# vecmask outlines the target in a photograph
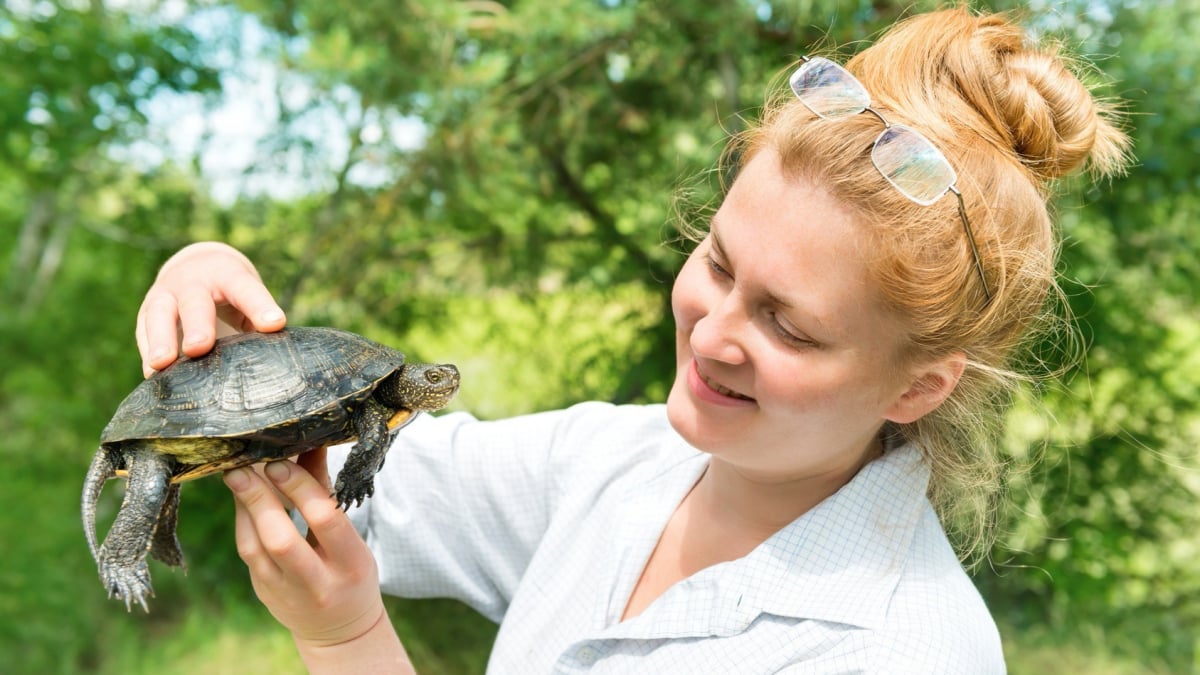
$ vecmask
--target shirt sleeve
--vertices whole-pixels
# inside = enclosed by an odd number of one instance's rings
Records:
[[[400,431],[375,481],[375,495],[348,513],[376,557],[383,592],[406,597],[449,597],[459,599],[494,621],[500,620],[551,519],[557,495],[570,475],[585,427],[597,426],[596,416],[585,413],[614,408],[603,404],[585,404],[568,409],[484,423],[465,413],[421,417]],[[329,449],[330,476],[336,476],[349,450],[349,445]]]

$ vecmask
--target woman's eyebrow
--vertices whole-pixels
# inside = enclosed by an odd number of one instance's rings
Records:
[[[817,327],[826,338],[840,337],[841,333],[823,319],[822,315],[803,303],[799,303],[785,298],[768,288],[763,287],[759,289],[764,299],[779,310],[793,312],[798,310],[815,323]],[[724,263],[732,268],[734,262],[730,259],[721,242],[721,237],[719,233],[719,224],[714,215],[710,222],[709,234],[713,251]]]
[[[724,251],[720,243],[720,236],[718,232],[719,226],[719,221],[715,213],[710,219],[708,235],[712,240],[713,249],[714,248],[723,255]]]
[[[718,224],[714,216],[710,226],[710,235],[712,239],[712,248],[725,263],[732,265],[732,262],[726,252],[721,242],[721,238],[718,232]],[[766,299],[772,304],[783,309],[793,310],[796,306],[795,303],[786,300],[769,289],[763,288],[762,291]]]

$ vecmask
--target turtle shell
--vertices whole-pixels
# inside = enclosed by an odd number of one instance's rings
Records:
[[[345,330],[317,327],[293,327],[274,333],[245,333],[219,339],[211,352],[199,358],[183,358],[144,381],[123,401],[101,435],[101,443],[110,444],[139,439],[206,438],[242,438],[270,444],[297,446],[310,443],[314,446],[343,435],[349,424],[348,410],[369,396],[380,381],[403,367],[405,354]]]

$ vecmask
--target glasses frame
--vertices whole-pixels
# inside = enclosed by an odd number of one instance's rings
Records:
[[[884,115],[872,107],[869,93],[861,82],[842,66],[826,58],[801,56],[803,62],[788,79],[791,89],[801,103],[812,112],[823,119],[836,120],[867,112],[871,113],[885,125],[873,143],[871,154],[872,164],[888,183],[908,199],[922,206],[928,206],[939,200],[948,192],[955,194],[959,214],[986,300],[985,305],[991,302],[992,296],[965,208],[963,197],[957,186],[957,174],[942,152],[924,135],[908,126],[890,123]],[[914,158],[927,158],[936,163],[925,166],[946,177],[932,188],[927,196],[917,196],[896,181],[897,170],[890,172],[880,165],[878,156],[882,141],[906,136],[921,148],[913,153]],[[809,74],[815,68],[825,69],[820,73],[837,76],[833,81],[821,81],[815,87],[802,82],[802,76]],[[815,102],[813,94],[823,90],[827,94],[832,91],[836,102],[841,102],[841,107],[827,109]],[[841,91],[835,91],[834,87],[841,87]]]

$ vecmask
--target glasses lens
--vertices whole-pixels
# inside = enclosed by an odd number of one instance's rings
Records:
[[[912,200],[922,205],[930,205],[942,197],[956,181],[956,174],[942,153],[924,136],[908,127],[896,125],[884,129],[872,149],[872,160],[877,168],[891,184]]]
[[[839,65],[825,58],[815,57],[804,62],[793,74],[790,79],[791,88],[796,95],[808,108],[820,117],[831,118],[860,113],[870,105],[870,99],[864,87],[847,71]]]

